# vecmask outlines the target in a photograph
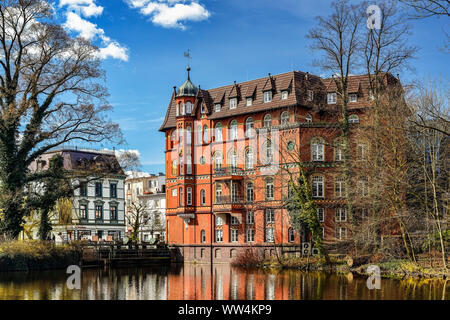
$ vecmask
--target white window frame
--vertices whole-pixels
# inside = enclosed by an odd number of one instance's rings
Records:
[[[272,118],[271,114],[267,114],[264,116],[263,123],[264,128],[270,129],[272,126]]]
[[[348,123],[355,124],[359,123],[359,119],[358,115],[352,114],[354,115],[350,115],[348,119]]]
[[[250,182],[246,184],[246,201],[250,203],[253,203],[254,201],[254,184],[251,182]],[[251,194],[251,198],[250,196]]]
[[[203,188],[200,192],[200,198],[201,206],[205,206],[206,204],[206,192]]]
[[[216,124],[215,129],[215,141],[219,142],[223,141],[223,128],[220,122]]]
[[[281,121],[280,122],[282,126],[288,125],[289,123],[290,116],[288,111],[283,111],[285,112],[282,112],[280,119]]]
[[[312,102],[314,99],[314,91],[312,90],[307,90],[307,100],[308,102]]]
[[[267,90],[269,91],[264,91],[264,103],[267,103],[272,102],[273,96],[273,94],[271,90]]]
[[[265,230],[265,238],[266,236],[265,242],[269,243],[273,243],[275,239],[274,240],[275,229],[273,225],[269,227],[266,227]]]
[[[172,190],[172,196],[175,197],[177,196],[177,190],[178,189],[174,188]]]
[[[342,207],[339,207],[335,209],[335,222],[346,222],[347,220],[347,215],[346,208]]]
[[[192,187],[187,187],[186,193],[187,195],[187,205],[190,205],[188,206],[192,205]]]
[[[237,140],[238,138],[238,125],[237,120],[232,120],[230,124],[230,140]]]
[[[319,220],[319,222],[324,222],[325,216],[325,212],[324,208],[317,208],[317,213]]]
[[[283,90],[281,93],[281,100],[287,100],[289,96],[289,92],[287,90]]]
[[[265,199],[268,200],[274,200],[274,182],[273,178],[267,178],[265,182]]]
[[[246,242],[254,242],[255,240],[255,230],[252,228],[248,228],[246,231]]]
[[[349,94],[349,102],[352,103],[356,103],[358,100],[358,95],[356,93],[353,93]]]
[[[222,243],[223,241],[223,230],[221,229],[216,229],[215,240],[216,243]]]
[[[337,93],[333,92],[334,93],[328,93],[327,96],[327,103],[330,104],[336,104],[337,102]]]
[[[325,185],[324,178],[323,176],[313,176],[312,179],[313,198],[324,198],[324,194],[325,190],[324,185]]]
[[[230,232],[230,239],[232,243],[237,243],[238,241],[238,229],[231,229]]]
[[[252,211],[248,211],[246,217],[246,224],[249,225],[254,225],[255,222],[254,217],[254,212]]]
[[[265,225],[275,224],[275,210],[270,208],[265,210]]]
[[[238,108],[237,107],[237,99],[235,96],[234,98],[230,98],[229,101],[229,108],[230,110]]]
[[[311,115],[310,114],[306,114],[305,118],[305,122],[309,123],[313,122],[313,119]]]
[[[252,106],[253,102],[253,98],[249,97],[247,97],[246,100],[246,106]]]
[[[311,146],[312,150],[312,161],[315,162],[323,162],[325,159],[325,146],[323,142],[324,141],[316,140],[314,141],[313,141]]]
[[[214,107],[215,112],[220,112],[221,110],[221,104],[220,103],[216,103]]]
[[[247,148],[245,152],[245,169],[248,170],[252,170],[254,167],[254,154],[252,149],[251,148]]]
[[[246,131],[245,133],[247,138],[253,137],[254,133],[254,121],[252,117],[248,117],[246,120],[246,126],[245,124]]]
[[[345,190],[346,186],[345,181],[343,177],[336,177],[335,186],[335,196],[341,198],[345,196]]]

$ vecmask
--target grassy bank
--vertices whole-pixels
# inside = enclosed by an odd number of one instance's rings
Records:
[[[442,269],[425,267],[417,263],[414,263],[408,260],[392,260],[374,263],[369,263],[357,266],[349,267],[347,258],[341,256],[331,256],[329,265],[325,261],[315,257],[305,258],[296,257],[294,258],[285,258],[259,259],[249,259],[250,265],[244,263],[234,264],[243,267],[273,268],[290,269],[294,269],[304,271],[320,271],[346,274],[350,272],[363,275],[367,275],[367,267],[372,264],[380,267],[382,277],[389,278],[398,278],[400,279],[409,277],[414,278],[429,278],[450,279],[450,273],[446,272]]]
[[[11,271],[19,271],[42,270],[58,269],[65,268],[70,265],[79,263],[80,251],[76,244],[66,245],[60,245],[56,246],[53,242],[31,241],[6,241],[0,243],[0,272]]]

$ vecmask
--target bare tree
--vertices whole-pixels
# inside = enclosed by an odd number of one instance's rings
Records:
[[[105,88],[98,82],[105,76],[100,67],[97,48],[88,41],[80,38],[71,38],[61,26],[52,22],[53,12],[50,2],[45,0],[8,0],[0,2],[0,173],[1,189],[0,206],[3,212],[1,231],[15,238],[20,233],[24,214],[24,186],[43,178],[43,174],[33,174],[28,171],[29,165],[45,152],[71,141],[93,143],[111,140],[121,141],[121,134],[118,126],[110,121],[105,113],[111,109],[106,101],[107,93]]]
[[[148,212],[148,208],[146,204],[141,201],[132,201],[128,206],[127,211],[125,216],[128,224],[132,227],[130,239],[135,244],[139,239],[139,234],[143,226],[147,225],[151,218],[150,214]]]
[[[450,16],[450,0],[399,0],[402,2],[413,9],[414,9],[416,18],[425,18],[433,16]]]

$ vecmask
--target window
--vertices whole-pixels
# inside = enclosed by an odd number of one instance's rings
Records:
[[[252,106],[253,102],[253,98],[249,97],[247,98],[246,99],[246,106]]]
[[[350,115],[348,119],[348,122],[354,124],[360,123],[359,122],[359,117],[356,115]]]
[[[88,194],[87,189],[88,191],[87,187],[87,183],[85,182],[81,182],[80,185],[80,196],[87,196],[87,192]]]
[[[319,221],[320,222],[324,222],[324,208],[317,208],[317,213]]]
[[[223,226],[223,220],[220,216],[216,216],[216,227],[219,226]]]
[[[179,191],[179,206],[182,206],[183,204],[183,190],[180,186]]]
[[[177,104],[176,107],[176,116],[179,116],[180,114],[180,104]]]
[[[239,225],[239,221],[236,217],[232,216],[231,217],[231,225],[235,225],[233,226]]]
[[[231,242],[238,242],[238,229],[232,229],[230,230],[231,232],[230,234],[231,238]]]
[[[222,200],[222,188],[221,184],[217,183],[216,184],[215,192],[216,200],[215,198],[216,202],[216,203],[220,203]]]
[[[110,220],[113,221],[117,221],[118,219],[118,211],[117,206],[114,205],[110,207]]]
[[[182,175],[183,175],[183,168],[184,170],[183,161],[183,157],[182,154],[179,158],[179,174]]]
[[[103,205],[95,205],[95,219],[98,220],[103,220]]]
[[[335,221],[338,222],[345,222],[346,220],[346,209],[344,208],[336,208],[335,214],[336,212]]]
[[[206,112],[205,104],[203,102],[201,105],[201,113],[203,114],[207,113]]]
[[[312,185],[313,193],[313,197],[318,198],[323,198],[324,196],[324,178],[321,176],[313,176],[312,179]]]
[[[268,128],[268,129],[272,127],[272,118],[270,114],[266,114],[263,121],[264,128]]]
[[[206,193],[204,189],[202,189],[200,193],[201,205],[201,206],[205,206],[206,204]]]
[[[229,167],[233,168],[237,168],[237,154],[235,150],[233,149],[229,151],[228,156],[228,161]]]
[[[85,204],[80,204],[79,210],[80,214],[80,219],[87,219],[87,205]]]
[[[293,141],[289,141],[291,142],[288,142],[287,147],[289,151],[293,151],[295,147],[295,143]]]
[[[323,140],[319,139],[315,139],[313,140],[312,141],[312,161],[324,161],[324,145]]]
[[[98,197],[102,197],[102,182],[96,182],[95,185],[95,196]]]
[[[208,143],[208,127],[205,125],[203,128],[203,141],[204,143]]]
[[[191,145],[192,131],[191,127],[189,126],[187,126],[186,129],[186,143],[187,145]]]
[[[334,156],[334,160],[337,161],[343,161],[343,145],[342,141],[338,141],[335,143]]]
[[[247,183],[246,188],[246,198],[247,202],[252,203],[254,200],[254,187],[253,183]]]
[[[309,114],[308,113],[305,117],[305,121],[309,123],[313,121],[311,120],[313,120],[311,115]]]
[[[327,100],[328,104],[336,104],[337,102],[337,93],[328,93],[327,96]]]
[[[285,100],[288,99],[289,92],[287,91],[282,91],[281,94],[281,100]]]
[[[215,112],[220,112],[221,108],[221,104],[219,103],[214,105],[216,106],[214,108]]]
[[[335,187],[335,196],[338,197],[344,197],[345,195],[345,178],[343,177],[338,177],[336,178]]]
[[[201,145],[203,141],[203,137],[202,128],[201,126],[197,126],[197,135],[196,133],[197,139],[197,144]]]
[[[265,91],[264,94],[264,103],[267,103],[272,101],[272,91]]]
[[[186,191],[187,197],[187,205],[192,205],[192,189],[191,187],[187,187],[187,193]]]
[[[229,109],[236,109],[237,105],[237,98],[230,98],[229,101]]]
[[[274,242],[274,230],[273,226],[269,227],[266,227],[266,242]]]
[[[172,190],[172,196],[175,196],[173,197],[177,196],[177,190],[178,189],[174,188]]]
[[[216,152],[214,156],[214,168],[216,169],[220,169],[222,166],[222,154],[220,152]]]
[[[273,178],[269,178],[267,179],[266,180],[266,200],[273,200],[274,198],[274,183]]]
[[[186,108],[184,107],[186,107],[184,103],[179,104],[181,105],[181,115],[185,115],[186,114],[185,110]]]
[[[294,230],[293,228],[289,228],[288,233],[288,241],[292,243],[295,241],[295,235]]]
[[[205,230],[201,230],[200,237],[201,243],[205,243],[206,241],[206,234]]]
[[[173,162],[172,160],[172,175],[175,176],[177,175],[177,165],[178,167],[177,162],[175,159]]]
[[[357,102],[357,98],[358,98],[356,93],[352,93],[350,94],[349,95],[349,102],[354,103],[352,102]]]
[[[223,242],[223,230],[216,230],[216,242],[220,243]]]
[[[192,111],[192,106],[191,102],[187,101],[189,102],[186,102],[186,114],[190,115]]]
[[[357,149],[358,156],[358,160],[366,160],[367,158],[367,145],[365,144],[358,144]]]
[[[220,142],[221,140],[222,142],[222,127],[221,123],[218,123],[215,128],[215,140]]]
[[[289,121],[289,112],[286,111],[281,114],[281,125],[283,126],[288,125]]]
[[[254,213],[253,211],[249,211],[247,214],[246,224],[247,223],[249,225],[253,225],[254,223]]]
[[[265,149],[264,147],[265,153],[265,165],[269,165],[273,163],[273,151],[272,144],[270,140],[267,140],[265,144]]]
[[[252,170],[254,166],[254,158],[253,151],[251,148],[247,148],[245,152],[245,169],[248,170]]]
[[[265,221],[266,225],[275,223],[274,210],[272,209],[266,209],[265,212]]]
[[[117,198],[117,184],[115,183],[111,183],[110,186],[110,197],[113,198]]]
[[[200,159],[200,164],[203,165],[206,163],[206,160],[204,156],[201,156]]]
[[[360,197],[367,197],[369,192],[368,178],[364,177],[359,180],[357,185],[358,193]]]
[[[254,242],[255,233],[254,229],[247,229],[246,237],[246,241],[249,242]]]
[[[307,101],[312,102],[314,99],[314,91],[312,90],[307,90]]]
[[[254,122],[252,117],[248,117],[246,121],[246,137],[252,137],[254,134]]]
[[[186,167],[187,174],[192,174],[192,159],[191,155],[188,154],[187,157],[186,166],[187,168]]]
[[[336,238],[339,240],[343,240],[347,238],[347,229],[344,227],[338,227],[336,230]]]
[[[238,125],[236,120],[232,120],[230,124],[230,137],[229,135],[230,140],[237,140],[238,136]]]

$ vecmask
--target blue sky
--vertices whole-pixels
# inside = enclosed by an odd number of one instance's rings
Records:
[[[182,84],[186,77],[186,60],[182,54],[189,48],[192,56],[192,69],[191,78],[195,84],[206,89],[265,76],[269,73],[275,74],[289,71],[293,69],[318,74],[323,73],[312,66],[313,54],[310,50],[305,35],[314,23],[314,16],[326,14],[330,9],[330,1],[324,0],[166,0],[57,0],[55,4],[59,18],[71,32],[90,38],[102,48],[103,66],[107,73],[106,85],[110,94],[110,102],[115,108],[110,117],[120,125],[128,144],[116,148],[139,150],[144,172],[164,172],[164,135],[158,131],[166,111],[174,86]],[[449,57],[439,49],[444,40],[444,27],[448,27],[448,20],[432,18],[425,20],[412,20],[413,33],[410,41],[421,48],[417,58],[412,63],[413,70],[400,74],[401,80],[447,77]],[[113,147],[107,144],[103,147]]]

